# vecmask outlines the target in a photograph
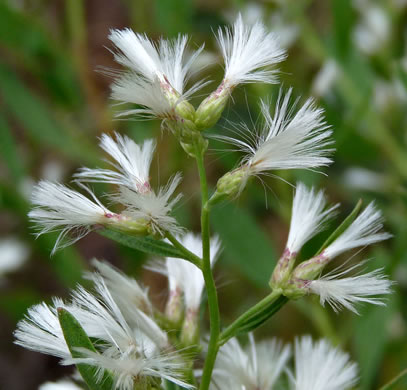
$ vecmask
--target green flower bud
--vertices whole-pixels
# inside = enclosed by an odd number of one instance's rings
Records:
[[[196,112],[195,121],[196,126],[199,130],[203,130],[211,127],[216,124],[220,117],[225,107],[232,90],[230,87],[226,86],[223,81],[217,90],[213,92],[201,103]]]
[[[297,253],[293,252],[292,254],[288,249],[285,249],[276,266],[270,279],[269,283],[270,287],[274,290],[280,288],[284,288],[284,287],[290,279],[293,267],[294,267]]]
[[[234,196],[240,193],[246,183],[247,179],[247,166],[240,166],[239,168],[227,173],[218,180],[217,184],[216,191],[209,201],[212,205],[217,203],[225,198]]]
[[[187,310],[184,321],[181,334],[181,340],[184,346],[189,346],[198,344],[199,338],[198,314],[199,312],[189,309],[191,310]]]
[[[180,117],[193,123],[195,120],[195,108],[189,102],[185,100],[182,100],[176,104],[175,110],[176,114],[180,116]]]
[[[293,277],[299,279],[306,279],[311,280],[317,277],[322,271],[329,261],[329,259],[323,255],[323,251],[322,253],[306,261],[301,263],[294,269],[293,273]]]
[[[142,218],[135,220],[129,218],[120,214],[104,214],[108,221],[107,225],[114,229],[133,235],[146,235],[150,234],[150,229],[148,221]]]

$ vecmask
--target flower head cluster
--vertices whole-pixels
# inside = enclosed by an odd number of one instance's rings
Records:
[[[188,36],[180,36],[172,41],[161,39],[157,45],[144,35],[135,33],[129,29],[111,31],[109,38],[118,50],[114,57],[116,61],[127,68],[114,83],[112,87],[112,97],[120,102],[133,103],[142,107],[121,112],[120,116],[129,115],[153,116],[163,119],[168,118],[173,120],[176,116],[176,109],[178,105],[183,103],[186,98],[202,86],[203,82],[199,82],[185,92],[185,85],[191,73],[191,67],[196,58],[202,50],[203,46],[193,53],[187,61],[184,60]]]
[[[369,245],[389,238],[390,234],[380,231],[383,225],[381,213],[375,207],[373,203],[369,204],[351,224],[325,248],[321,252],[311,259],[301,263],[293,270],[298,252],[307,241],[323,229],[326,222],[333,217],[337,205],[326,209],[326,200],[322,191],[309,190],[299,182],[294,199],[290,230],[286,248],[275,269],[270,283],[273,288],[282,288],[285,294],[292,296],[308,293],[318,294],[323,305],[326,301],[336,310],[345,307],[357,313],[354,303],[363,302],[378,304],[383,304],[381,300],[373,296],[391,293],[391,283],[380,270],[354,276],[343,277],[362,264],[359,264],[346,270],[336,270],[324,276],[320,276],[321,271],[338,255],[348,250]]]
[[[149,171],[155,147],[154,141],[146,140],[141,147],[128,137],[116,134],[116,139],[104,134],[101,139],[101,146],[115,161],[111,163],[116,170],[82,168],[75,176],[79,186],[90,194],[92,200],[82,194],[63,185],[45,181],[40,182],[35,188],[32,195],[32,202],[35,207],[29,214],[30,219],[38,225],[40,229],[38,235],[56,230],[61,232],[55,245],[54,250],[76,241],[98,226],[108,227],[134,234],[149,234],[163,235],[168,231],[179,234],[182,230],[170,214],[173,206],[180,200],[180,194],[171,199],[173,194],[181,179],[181,174],[176,174],[166,186],[162,187],[156,192],[151,187],[149,179]],[[90,189],[83,184],[85,182],[101,182],[118,185],[118,193],[111,195],[112,199],[126,207],[120,214],[108,210],[96,197]],[[77,233],[72,238],[67,235],[73,231]]]
[[[202,271],[192,263],[176,258],[167,257],[164,262],[156,262],[149,266],[149,269],[162,274],[168,278],[169,299],[168,300],[166,310],[167,317],[176,323],[183,319],[183,336],[185,342],[189,343],[193,342],[196,337],[198,317],[202,293],[205,285]],[[202,241],[200,237],[191,233],[187,233],[179,239],[181,244],[192,253],[201,258],[202,256]],[[216,236],[211,239],[210,248],[210,260],[212,267],[217,260],[220,250],[220,239]]]
[[[349,355],[333,347],[324,339],[314,342],[308,335],[295,340],[294,357],[294,371],[288,366],[291,355],[290,345],[285,346],[280,342],[274,339],[255,343],[251,335],[250,342],[246,348],[242,348],[236,339],[229,340],[220,350],[215,366],[211,389],[216,390],[232,389],[251,390],[255,389],[262,390],[274,390],[283,377],[283,373],[287,371],[289,382],[289,388],[293,390],[344,390],[349,389],[357,382],[357,366],[349,360]]]
[[[94,294],[79,286],[74,292],[70,303],[65,303],[59,299],[54,299],[53,305],[40,304],[30,309],[26,318],[19,323],[15,332],[16,343],[29,349],[62,358],[62,364],[77,364],[82,363],[96,367],[98,371],[98,380],[102,380],[105,371],[113,375],[115,389],[132,390],[138,382],[144,383],[149,377],[168,380],[185,387],[191,387],[182,380],[182,368],[185,363],[178,353],[171,351],[168,336],[157,324],[149,312],[143,310],[152,306],[145,292],[135,280],[127,277],[103,263],[95,263],[103,274],[95,273],[91,275],[95,288]],[[65,340],[57,314],[57,308],[63,308],[75,317],[90,338],[97,340],[95,344],[96,352],[80,348],[81,358],[72,358]],[[145,307],[134,304],[142,301],[146,302]],[[121,293],[126,285],[129,291]]]

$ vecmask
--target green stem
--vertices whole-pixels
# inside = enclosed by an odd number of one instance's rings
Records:
[[[203,265],[202,269],[208,300],[210,320],[210,337],[200,386],[200,390],[208,390],[210,381],[218,350],[218,342],[220,331],[220,316],[218,302],[217,291],[212,272],[210,258],[210,244],[209,221],[208,190],[202,150],[196,147],[196,160],[200,178],[202,205],[201,216],[202,251],[202,255]]]
[[[221,333],[219,340],[219,347],[228,341],[231,337],[235,336],[239,329],[245,324],[252,318],[258,314],[262,312],[269,307],[274,303],[276,303],[276,307],[270,310],[271,315],[266,318],[267,319],[278,310],[282,307],[281,306],[288,300],[286,298],[281,296],[281,292],[277,290],[274,290],[267,296],[253,306],[239,317]]]
[[[202,263],[202,259],[200,258],[190,251],[179,242],[170,232],[166,232],[166,238],[178,249],[185,255],[185,260],[188,260],[199,268],[202,269],[203,267]]]
[[[379,390],[388,390],[393,388],[403,377],[407,376],[407,368],[402,371],[394,378],[389,382],[380,388]]]

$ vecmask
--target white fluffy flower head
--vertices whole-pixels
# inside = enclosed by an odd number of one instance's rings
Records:
[[[166,231],[176,234],[180,234],[183,230],[178,224],[174,217],[169,215],[172,209],[182,196],[180,193],[172,199],[170,199],[182,178],[181,174],[178,173],[170,179],[166,186],[159,188],[158,193],[152,190],[144,193],[140,193],[126,187],[120,186],[119,194],[112,197],[125,205],[127,209],[122,213],[133,219],[143,219],[147,221],[153,234],[157,234],[164,235]]]
[[[290,357],[291,353],[289,346],[283,346],[281,342],[273,339],[255,343],[254,338],[250,334],[250,343],[246,348],[242,348],[236,338],[229,340],[219,351],[214,370],[211,387],[214,390],[233,389],[250,390],[255,389],[268,390],[272,390],[276,382],[282,373]]]
[[[305,243],[322,230],[328,220],[334,216],[334,211],[339,205],[335,205],[329,208],[326,208],[326,200],[323,191],[316,192],[314,188],[309,189],[302,183],[298,183],[296,187],[296,191],[293,203],[292,212],[289,235],[286,247],[291,253],[297,253]]]
[[[325,340],[320,340],[314,343],[309,335],[295,340],[295,374],[292,380],[292,390],[344,390],[352,388],[357,382],[357,365],[351,362],[349,355],[339,350],[334,348]]]
[[[382,299],[376,296],[390,294],[393,282],[387,278],[382,269],[378,269],[364,274],[359,274],[352,276],[342,277],[361,265],[361,263],[355,266],[340,272],[332,272],[308,283],[307,287],[311,293],[319,295],[321,305],[327,303],[337,312],[343,307],[357,314],[356,304],[363,302],[376,305],[385,305]]]
[[[110,163],[116,168],[118,172],[107,169],[95,169],[83,168],[75,176],[78,181],[95,182],[103,182],[125,186],[138,192],[142,193],[150,191],[149,172],[151,163],[156,145],[154,140],[147,140],[140,146],[126,136],[115,133],[116,140],[106,134],[102,134],[100,145],[116,162]]]
[[[219,28],[217,39],[223,55],[225,64],[224,85],[231,88],[242,83],[259,82],[272,83],[276,81],[275,75],[276,71],[271,69],[263,69],[276,64],[285,59],[285,52],[280,46],[278,42],[278,37],[273,33],[267,32],[266,28],[260,21],[252,25],[245,25],[240,14],[231,29],[226,28],[225,31]]]
[[[109,223],[110,219],[115,217],[116,215],[103,206],[93,193],[87,187],[82,186],[92,197],[93,201],[78,192],[71,189],[63,185],[46,181],[41,181],[34,189],[32,195],[31,200],[35,208],[28,213],[30,220],[37,224],[39,228],[39,235],[54,231],[59,231],[61,232],[54,246],[53,253],[60,247],[66,246],[78,240],[88,233],[94,225]],[[63,242],[69,232],[73,231],[77,232],[76,236],[68,239]]]
[[[114,56],[116,61],[129,69],[112,85],[112,97],[119,101],[133,103],[143,106],[143,108],[126,111],[121,115],[135,114],[151,116],[157,116],[162,118],[174,115],[174,109],[177,103],[185,98],[202,86],[202,82],[196,84],[188,91],[184,92],[185,85],[189,78],[192,64],[204,47],[201,47],[191,55],[189,59],[185,61],[185,52],[188,36],[180,36],[176,39],[171,41],[161,39],[156,45],[144,35],[135,33],[129,29],[123,30],[112,30],[109,37],[119,51]]]
[[[390,234],[384,232],[380,232],[383,226],[383,218],[379,209],[378,211],[372,201],[365,209],[352,223],[338,238],[323,251],[321,255],[330,259],[331,259],[348,250],[355,248],[369,245],[390,238]]]

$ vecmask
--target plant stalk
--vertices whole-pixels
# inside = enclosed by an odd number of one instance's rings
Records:
[[[220,332],[220,317],[217,292],[212,272],[210,258],[210,237],[208,195],[208,190],[203,154],[197,147],[196,150],[196,159],[200,180],[202,205],[201,214],[202,254],[203,265],[202,269],[208,300],[210,320],[210,337],[200,386],[200,390],[207,390],[211,381],[211,377],[217,354],[219,348],[218,343]]]

